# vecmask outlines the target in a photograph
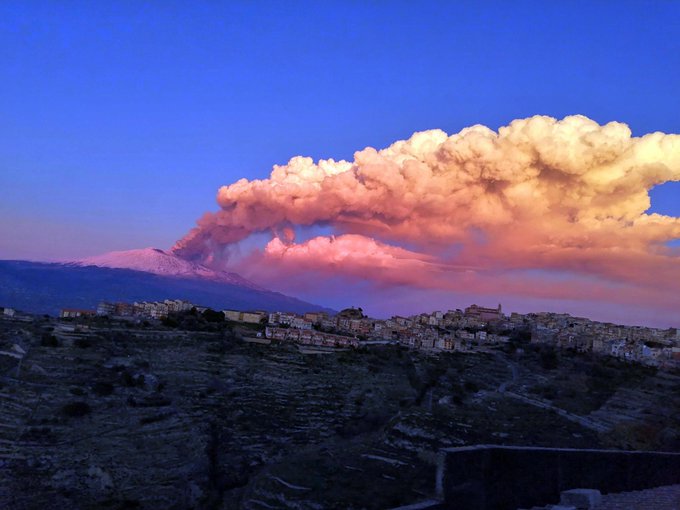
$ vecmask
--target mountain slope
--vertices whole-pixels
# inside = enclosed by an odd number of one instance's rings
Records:
[[[78,264],[59,264],[0,260],[0,306],[7,306],[28,312],[54,314],[66,307],[94,309],[100,301],[118,301],[127,302],[172,299],[185,299],[194,303],[217,309],[234,309],[303,312],[313,310],[331,310],[278,293],[250,286],[239,285],[198,277],[178,277],[139,271]]]
[[[175,255],[156,248],[146,248],[126,251],[115,251],[71,262],[71,264],[81,266],[92,266],[136,270],[164,276],[168,276],[184,278],[198,278],[264,290],[253,283],[232,272],[216,271],[200,264],[183,259]]]

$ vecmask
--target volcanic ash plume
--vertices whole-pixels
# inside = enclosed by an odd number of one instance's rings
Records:
[[[646,286],[677,287],[680,280],[680,260],[665,243],[680,236],[680,219],[646,212],[650,206],[649,189],[666,181],[680,180],[680,136],[655,133],[633,138],[627,125],[615,121],[602,126],[584,116],[572,116],[559,120],[542,115],[514,121],[495,132],[481,125],[472,126],[450,136],[440,130],[420,132],[383,150],[368,148],[355,153],[353,162],[294,157],[284,166],[275,166],[269,179],[248,181],[243,179],[218,190],[219,212],[205,214],[191,232],[175,244],[174,253],[192,260],[211,261],[218,252],[256,232],[271,231],[274,238],[259,256],[293,270],[310,269],[424,286],[456,286],[461,274],[485,274],[537,269],[587,275],[610,281]],[[314,225],[332,229],[336,236],[317,238],[295,245],[293,227]],[[370,263],[381,270],[371,272]],[[366,257],[356,256],[366,248]]]

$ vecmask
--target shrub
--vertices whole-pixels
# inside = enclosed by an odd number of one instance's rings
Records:
[[[41,346],[52,347],[58,347],[59,345],[58,339],[55,336],[48,333],[46,333],[42,335],[41,342]]]
[[[464,383],[464,387],[466,391],[470,392],[475,393],[479,391],[479,386],[473,381],[469,381],[469,380]]]
[[[140,424],[145,425],[143,424],[148,424],[157,422],[166,419],[172,415],[169,413],[163,413],[159,414],[145,417],[140,418]]]
[[[51,428],[47,427],[30,427],[22,433],[21,438],[23,440],[28,440],[39,441],[45,439],[50,439],[53,435]]]
[[[180,324],[177,318],[170,316],[167,317],[162,319],[161,321],[164,326],[171,328],[175,328],[179,327]]]
[[[79,401],[71,402],[63,406],[62,411],[63,414],[70,417],[81,417],[86,415],[91,412],[91,407],[85,402]]]
[[[373,432],[381,428],[388,422],[391,417],[390,413],[385,409],[373,409],[368,411],[360,416],[351,419],[342,425],[337,429],[337,433],[344,438],[356,436],[362,434]]]
[[[456,404],[460,404],[466,396],[466,391],[463,385],[458,383],[454,383],[451,387],[451,393],[452,399]]]
[[[215,322],[217,323],[225,321],[225,317],[223,313],[210,309],[206,309],[202,315],[205,320],[209,322]]]
[[[92,390],[96,395],[101,396],[108,396],[112,394],[114,390],[114,386],[110,383],[106,382],[97,382],[93,385]]]
[[[79,338],[75,340],[74,345],[82,349],[91,347],[92,343],[89,339],[81,338]]]
[[[133,375],[127,368],[121,373],[122,384],[127,387],[143,387],[145,382],[145,378],[143,374]]]
[[[537,389],[540,396],[548,400],[553,400],[557,398],[559,393],[558,388],[550,384],[546,384],[539,387]]]
[[[540,357],[540,363],[542,367],[547,370],[553,370],[557,368],[558,364],[558,357],[556,352],[554,348],[550,347],[541,350]]]

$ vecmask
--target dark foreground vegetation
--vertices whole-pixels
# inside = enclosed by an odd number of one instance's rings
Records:
[[[161,324],[124,324],[93,318],[84,332],[64,332],[53,320],[41,319],[31,323],[0,322],[0,350],[8,351],[17,343],[27,352],[22,360],[6,356],[0,359],[0,508],[196,508],[200,509],[265,508],[388,508],[427,498],[433,494],[437,453],[442,447],[484,443],[576,447],[680,450],[680,377],[606,359],[536,347],[519,338],[504,348],[482,353],[422,353],[394,345],[325,354],[302,354],[292,345],[263,345],[242,341],[259,328],[240,329],[209,314],[191,313],[172,317]]]

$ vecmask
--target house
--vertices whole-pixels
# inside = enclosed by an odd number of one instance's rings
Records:
[[[291,322],[289,327],[302,330],[311,330],[313,326],[311,322],[307,321],[304,319],[299,317],[295,317]]]
[[[483,322],[498,320],[503,319],[502,308],[500,304],[499,304],[497,309],[492,308],[488,308],[482,307],[474,304],[469,307],[465,309],[465,317],[476,319]]]
[[[112,316],[115,314],[116,306],[114,303],[102,302],[98,304],[96,311],[96,315],[101,316]]]
[[[413,325],[413,321],[411,319],[402,317],[400,316],[394,316],[392,319],[396,325],[403,327],[409,327]]]
[[[241,321],[241,312],[233,310],[223,310],[223,314],[224,314],[226,320],[234,321],[237,322]]]
[[[185,300],[181,300],[177,299],[173,300],[166,299],[163,303],[168,307],[168,312],[182,312],[189,311],[193,308],[193,304]]]
[[[60,318],[74,318],[92,316],[96,315],[96,311],[92,310],[72,309],[67,308],[60,311]]]
[[[309,321],[315,324],[319,324],[324,320],[328,319],[328,314],[324,312],[308,312],[304,314],[304,318]]]
[[[456,336],[461,339],[466,340],[473,340],[475,337],[475,335],[465,330],[459,330],[456,332]]]
[[[434,348],[435,344],[435,338],[432,336],[422,336],[420,340],[420,347],[426,349],[430,349]]]
[[[266,316],[266,312],[243,312],[241,315],[241,321],[247,323],[255,324],[259,324]]]
[[[437,340],[436,344],[437,348],[445,350],[453,350],[454,346],[454,340],[451,336],[447,336],[445,337],[441,337]]]
[[[431,315],[428,317],[427,324],[431,326],[436,326],[440,325],[441,321],[441,319],[434,315]]]
[[[275,340],[294,342],[306,345],[313,345],[329,347],[353,347],[355,348],[359,346],[359,342],[357,338],[326,333],[310,330],[303,330],[291,328],[278,328],[269,326],[265,328],[265,337]]]

